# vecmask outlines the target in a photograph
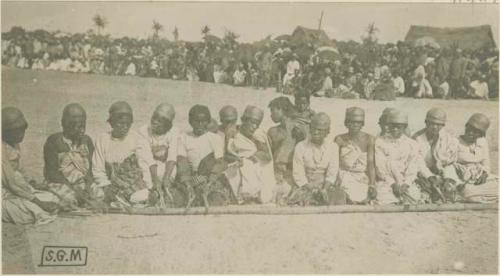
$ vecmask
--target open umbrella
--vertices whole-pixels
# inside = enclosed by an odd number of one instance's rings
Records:
[[[427,46],[437,49],[441,48],[440,47],[439,43],[437,43],[435,39],[431,37],[427,36],[425,36],[415,40],[414,45],[415,46],[417,47],[420,46],[422,47]]]
[[[317,54],[317,56],[321,58],[321,59],[336,60],[340,59],[340,54],[337,49],[332,47],[326,46],[322,47],[320,47],[316,50]]]

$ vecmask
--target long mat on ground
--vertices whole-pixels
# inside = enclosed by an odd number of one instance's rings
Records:
[[[117,214],[144,215],[243,215],[247,214],[258,215],[290,215],[313,214],[357,213],[384,213],[407,212],[431,212],[454,211],[485,210],[498,210],[498,203],[455,203],[451,204],[433,204],[411,205],[378,205],[380,206],[354,205],[322,206],[294,207],[289,206],[283,207],[264,205],[226,206],[210,207],[208,210],[203,207],[194,207],[186,210],[185,208],[165,208],[163,209],[155,207],[141,208],[129,208],[128,210],[116,209],[110,209],[106,213]],[[92,211],[82,210],[59,214],[62,216],[79,216],[92,215]]]

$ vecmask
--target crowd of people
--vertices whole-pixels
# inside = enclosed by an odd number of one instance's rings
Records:
[[[379,119],[380,133],[373,135],[362,131],[365,121],[365,111],[357,106],[345,109],[345,133],[333,133],[329,115],[311,109],[309,93],[301,92],[294,95],[294,103],[286,96],[275,97],[268,105],[272,121],[277,124],[266,131],[260,127],[265,114],[261,107],[248,105],[241,115],[235,107],[228,105],[219,110],[218,123],[208,106],[196,104],[190,108],[188,118],[191,129],[183,133],[176,128],[175,109],[171,104],[161,102],[152,113],[150,121],[135,130],[133,109],[126,101],[117,101],[110,106],[108,121],[110,128],[93,139],[86,134],[86,111],[79,103],[70,103],[63,109],[61,121],[62,131],[49,135],[43,147],[44,165],[44,181],[33,179],[22,169],[20,147],[29,125],[20,109],[13,107],[2,107],[2,220],[16,224],[47,223],[55,220],[57,211],[68,211],[86,208],[99,212],[114,208],[126,211],[137,208],[182,208],[250,204],[290,205],[297,206],[356,204],[416,204],[454,202],[498,202],[498,179],[490,173],[490,153],[485,136],[491,123],[488,117],[480,113],[473,114],[464,125],[463,134],[457,137],[450,135],[445,128],[447,118],[445,110],[432,107],[424,117],[426,127],[414,134],[408,133],[408,116],[404,111],[392,108],[385,109]]]
[[[307,91],[312,95],[320,97],[357,98],[384,100],[392,100],[399,96],[422,98],[474,98],[487,100],[498,97],[498,48],[468,49],[437,47],[433,45],[415,46],[403,42],[382,44],[376,43],[338,42],[335,47],[312,44],[297,44],[290,41],[267,38],[258,43],[238,43],[234,34],[221,39],[213,35],[205,34],[202,42],[169,41],[158,38],[145,39],[123,38],[113,39],[108,36],[89,34],[60,35],[41,30],[29,32],[15,26],[11,31],[2,34],[2,64],[6,66],[37,70],[48,70],[111,75],[123,75],[221,83],[239,86],[251,86],[257,88],[275,87],[279,93],[293,94],[299,91]]]

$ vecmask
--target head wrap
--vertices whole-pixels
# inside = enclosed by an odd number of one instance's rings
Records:
[[[365,114],[364,110],[358,107],[350,107],[346,109],[345,120],[348,121],[360,121],[364,122],[365,118]]]
[[[480,113],[474,113],[469,119],[467,123],[467,125],[469,125],[477,129],[482,131],[485,134],[490,125],[490,120],[484,114]]]
[[[243,118],[250,118],[255,119],[259,121],[262,121],[264,116],[264,114],[262,110],[256,106],[248,105],[245,109],[243,114],[242,117]]]
[[[394,111],[395,111],[395,109],[390,107],[383,109],[382,115],[379,118],[379,124],[385,124],[386,122],[386,118],[388,114]]]
[[[389,123],[400,124],[408,124],[408,118],[407,114],[401,111],[397,110],[391,110],[386,116],[386,123],[391,124]]]
[[[175,110],[173,106],[171,104],[167,103],[161,103],[161,104],[157,106],[154,112],[154,113],[163,118],[167,118],[171,123],[175,117]]]
[[[445,124],[447,119],[447,116],[445,111],[439,108],[432,108],[427,112],[426,117],[426,121],[439,124]]]
[[[66,105],[63,110],[62,117],[61,121],[63,126],[71,119],[79,118],[81,119],[85,119],[86,117],[86,112],[82,106],[80,104],[76,103],[72,103],[67,105]]]
[[[27,122],[24,117],[23,113],[17,108],[13,107],[6,107],[2,109],[2,131],[6,131],[23,127],[27,127]]]
[[[110,106],[109,111],[110,118],[116,116],[126,114],[131,116],[132,118],[133,116],[133,112],[131,107],[127,102],[123,101],[119,101],[114,103]]]
[[[322,112],[315,114],[311,119],[311,127],[313,127],[313,126],[317,129],[329,130],[330,128],[331,123],[330,118],[326,113]]]
[[[204,105],[202,105],[196,104],[198,105],[194,105],[189,111],[188,118],[189,116],[189,119],[190,123],[192,119],[199,114],[203,114],[208,118],[206,119],[211,120],[211,117],[210,112],[208,107]]]
[[[238,114],[237,109],[233,106],[229,105],[225,105],[227,106],[222,107],[219,112],[219,119],[222,121],[224,117],[227,121],[236,120],[237,120],[238,116]]]

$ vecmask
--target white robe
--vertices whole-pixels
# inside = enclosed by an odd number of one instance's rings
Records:
[[[227,148],[228,152],[238,157],[242,160],[242,166],[231,165],[226,174],[232,189],[235,195],[247,194],[253,197],[259,197],[263,203],[268,203],[273,200],[276,184],[274,174],[274,168],[272,160],[268,162],[259,161],[255,163],[248,158],[253,156],[258,150],[254,142],[240,133],[237,133],[234,138],[229,139]],[[254,139],[266,145],[269,156],[272,156],[269,142],[266,133],[259,129],[254,134]]]

